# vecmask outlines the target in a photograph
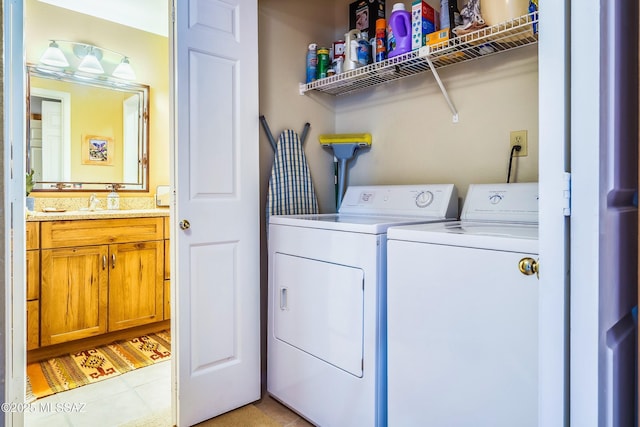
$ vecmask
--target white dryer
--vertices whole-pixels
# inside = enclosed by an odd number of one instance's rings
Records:
[[[270,216],[269,235],[269,287],[268,296],[267,389],[271,395],[316,425],[336,427],[355,426],[386,426],[386,232],[389,226],[454,220],[458,215],[457,189],[451,184],[440,185],[352,186],[347,189],[338,214]]]
[[[538,183],[480,184],[470,186],[459,222],[395,227],[388,229],[388,426],[507,427],[537,427],[538,397],[538,283],[536,272],[538,253]]]

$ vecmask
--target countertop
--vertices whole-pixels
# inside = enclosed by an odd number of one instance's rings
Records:
[[[162,209],[157,208],[155,209],[143,209],[109,210],[93,210],[95,211],[84,210],[48,212],[36,211],[38,212],[27,212],[26,221],[50,221],[73,220],[108,219],[127,218],[150,217],[167,217],[171,214],[168,208]]]

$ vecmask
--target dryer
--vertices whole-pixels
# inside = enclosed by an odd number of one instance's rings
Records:
[[[458,212],[457,191],[453,184],[436,185],[352,186],[347,189],[338,214],[270,216],[267,362],[267,390],[275,398],[318,426],[386,426],[386,231],[390,226],[455,220]]]
[[[538,183],[470,185],[460,220],[447,223],[393,227],[388,230],[388,417],[390,426],[422,425],[456,427],[481,426],[494,427],[537,427],[538,399],[538,283],[536,271],[538,254]]]

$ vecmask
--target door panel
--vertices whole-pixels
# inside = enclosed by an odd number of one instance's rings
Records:
[[[259,215],[257,11],[257,0],[191,0],[175,2],[173,77],[175,88],[173,107],[175,116],[173,170],[172,180],[176,193],[176,203],[172,216],[173,276],[175,352],[179,425],[191,425],[256,400],[260,398],[260,338]],[[190,227],[178,228],[177,222],[189,221]]]

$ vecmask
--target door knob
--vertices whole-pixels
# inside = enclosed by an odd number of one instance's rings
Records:
[[[179,226],[182,230],[186,230],[190,228],[190,222],[186,219],[179,222]]]
[[[539,274],[539,263],[535,259],[528,257],[520,259],[518,266],[522,274],[528,275]]]

